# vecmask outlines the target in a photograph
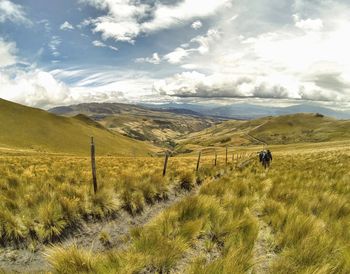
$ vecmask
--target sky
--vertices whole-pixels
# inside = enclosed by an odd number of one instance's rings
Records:
[[[306,102],[328,106],[340,110],[350,110],[350,1],[346,0],[118,0],[0,0],[0,97],[27,105],[46,109],[56,106],[90,102],[155,103],[172,102],[218,104],[249,103],[281,106]]]

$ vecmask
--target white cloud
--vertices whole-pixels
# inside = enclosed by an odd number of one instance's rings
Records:
[[[180,47],[179,47],[174,50],[174,51],[169,53],[164,56],[164,59],[168,61],[169,63],[174,64],[178,64],[182,62],[189,54],[190,50],[184,49]]]
[[[56,36],[52,36],[50,41],[48,45],[49,49],[50,49],[53,56],[56,57],[60,56],[60,52],[58,50],[59,45],[62,43],[62,39],[61,41],[60,37]]]
[[[20,4],[16,4],[8,0],[0,0],[0,22],[4,22],[8,20],[17,23],[24,23],[31,24],[31,21],[27,18],[23,8]]]
[[[115,51],[119,51],[117,50],[119,49],[113,46],[107,45],[104,43],[98,40],[95,40],[91,43],[96,47],[107,47]]]
[[[37,69],[27,71],[17,70],[14,77],[8,73],[0,72],[0,97],[9,100],[23,104],[36,107],[48,107],[59,104],[63,104],[71,99],[68,87],[61,82],[58,82],[50,73]]]
[[[323,21],[320,19],[310,19],[310,18],[303,20],[300,19],[298,15],[294,15],[295,25],[297,27],[306,31],[320,31],[323,27]]]
[[[96,40],[95,40],[91,43],[96,47],[106,47],[106,43],[105,45],[103,42]]]
[[[111,38],[119,41],[123,41],[133,43],[136,37],[143,33],[151,33],[185,24],[196,18],[203,18],[214,15],[217,11],[232,4],[230,0],[206,0],[202,1],[192,0],[185,0],[175,5],[165,5],[157,1],[154,6],[146,3],[142,3],[138,1],[124,0],[115,1],[111,0],[82,0],[82,1],[95,7],[98,9],[107,11],[107,15],[85,21],[85,25],[92,25],[93,32],[100,32],[104,40]],[[148,20],[148,14],[153,14],[152,19]]]
[[[173,51],[165,55],[163,59],[167,61],[171,64],[179,64],[183,62],[186,58],[196,53],[203,55],[209,52],[211,47],[216,41],[220,39],[221,35],[219,31],[214,29],[209,29],[205,35],[200,35],[195,37],[188,43],[183,44],[179,47],[178,47]],[[194,67],[193,64],[190,66]]]
[[[192,39],[191,42],[194,42],[199,44],[199,46],[197,49],[198,52],[202,54],[209,52],[211,46],[214,42],[218,41],[221,37],[221,35],[219,31],[215,29],[209,29],[206,35],[200,36],[198,36]]]
[[[152,32],[177,26],[186,23],[190,21],[194,18],[204,18],[215,14],[219,10],[226,7],[231,5],[231,0],[205,0],[201,1],[193,0],[185,0],[176,5],[177,6],[164,5],[158,2],[154,11],[154,16],[153,20],[144,22],[142,25],[142,30],[145,32]]]
[[[218,97],[216,98],[225,97],[239,98],[244,97],[271,98],[286,98],[290,95],[285,87],[279,84],[266,83],[263,78],[259,79],[255,79],[247,77],[233,77],[230,75],[226,75],[218,73],[217,74],[207,75],[194,71],[189,72],[185,72],[174,75],[174,76],[161,81],[156,82],[153,87],[155,91],[161,94],[166,95],[180,97],[200,97],[205,98]]]
[[[112,50],[116,51],[120,50],[116,47],[112,46],[109,45],[108,48],[112,49]]]
[[[191,26],[193,29],[197,30],[201,28],[202,26],[202,22],[198,20],[196,21],[194,21]]]
[[[8,42],[0,38],[0,68],[15,64],[16,62],[16,58],[14,54],[15,54],[16,50],[16,44],[12,42]]]
[[[156,65],[161,63],[161,58],[160,58],[158,53],[154,53],[153,52],[152,57],[140,58],[135,59],[135,62],[138,63],[149,63],[154,64]]]
[[[60,27],[61,30],[73,30],[74,28],[74,26],[67,21],[65,21]]]

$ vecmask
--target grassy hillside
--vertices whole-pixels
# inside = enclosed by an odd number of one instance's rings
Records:
[[[49,111],[55,114],[67,116],[73,116],[79,114],[83,114],[98,122],[105,127],[126,136],[142,141],[146,140],[158,145],[164,145],[170,148],[174,146],[174,139],[189,133],[199,131],[209,127],[213,124],[215,119],[202,116],[192,111],[179,109],[167,110],[148,108],[134,105],[115,103],[87,103],[83,104],[54,108]]]
[[[338,120],[320,115],[316,114],[298,114],[294,115],[281,116],[269,119],[262,126],[251,131],[250,134],[270,144],[286,144],[304,142],[314,142],[335,141],[339,140],[350,139],[350,120]]]
[[[345,140],[350,139],[350,120],[338,120],[317,114],[307,114],[302,113],[275,117],[267,117],[250,121],[227,121],[202,131],[191,134],[179,141],[180,145],[176,148],[180,151],[187,151],[202,147],[213,146],[219,147],[222,146],[236,146],[256,144],[261,144],[255,138],[263,141],[269,144],[285,144],[332,141]]]
[[[86,117],[81,116],[67,118],[54,115],[45,111],[24,106],[0,99],[0,147],[33,149],[37,151],[82,154],[89,154],[90,136],[95,136],[96,150],[99,155],[103,154],[124,155],[145,155],[151,152],[153,146],[140,142],[136,141],[117,133],[112,133]]]

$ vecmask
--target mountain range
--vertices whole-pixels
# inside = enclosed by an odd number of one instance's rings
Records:
[[[164,104],[156,105],[152,104],[144,105],[142,106],[161,109],[176,109],[189,110],[193,111],[199,115],[203,115],[242,120],[247,120],[270,116],[275,116],[302,113],[320,113],[320,114],[338,119],[350,119],[350,111],[339,111],[314,104],[299,104],[286,107],[282,107],[258,105],[242,103],[243,104],[232,104],[223,106],[203,104],[205,105],[195,104],[169,103],[171,104]]]

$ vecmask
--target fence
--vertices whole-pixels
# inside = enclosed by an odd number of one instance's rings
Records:
[[[250,161],[255,153],[239,152],[235,154],[233,150],[232,155],[232,160],[231,165],[237,164],[235,165],[240,168],[248,162],[246,161]],[[97,193],[98,189],[95,154],[95,146],[94,139],[95,138],[91,137],[91,159],[92,177],[93,189],[95,194]],[[166,177],[167,168],[170,156],[170,152],[165,152],[164,164],[163,169],[162,175]],[[218,154],[216,148],[206,148],[205,150],[206,152],[210,151],[212,154],[214,151],[214,167],[218,166]],[[201,159],[203,155],[204,149],[202,149],[199,153],[197,158],[195,172],[198,173],[201,163]],[[225,148],[225,166],[228,166],[229,164],[228,160],[229,148],[227,145]],[[243,162],[239,165],[239,160],[243,160]],[[236,154],[236,159],[235,157]]]

